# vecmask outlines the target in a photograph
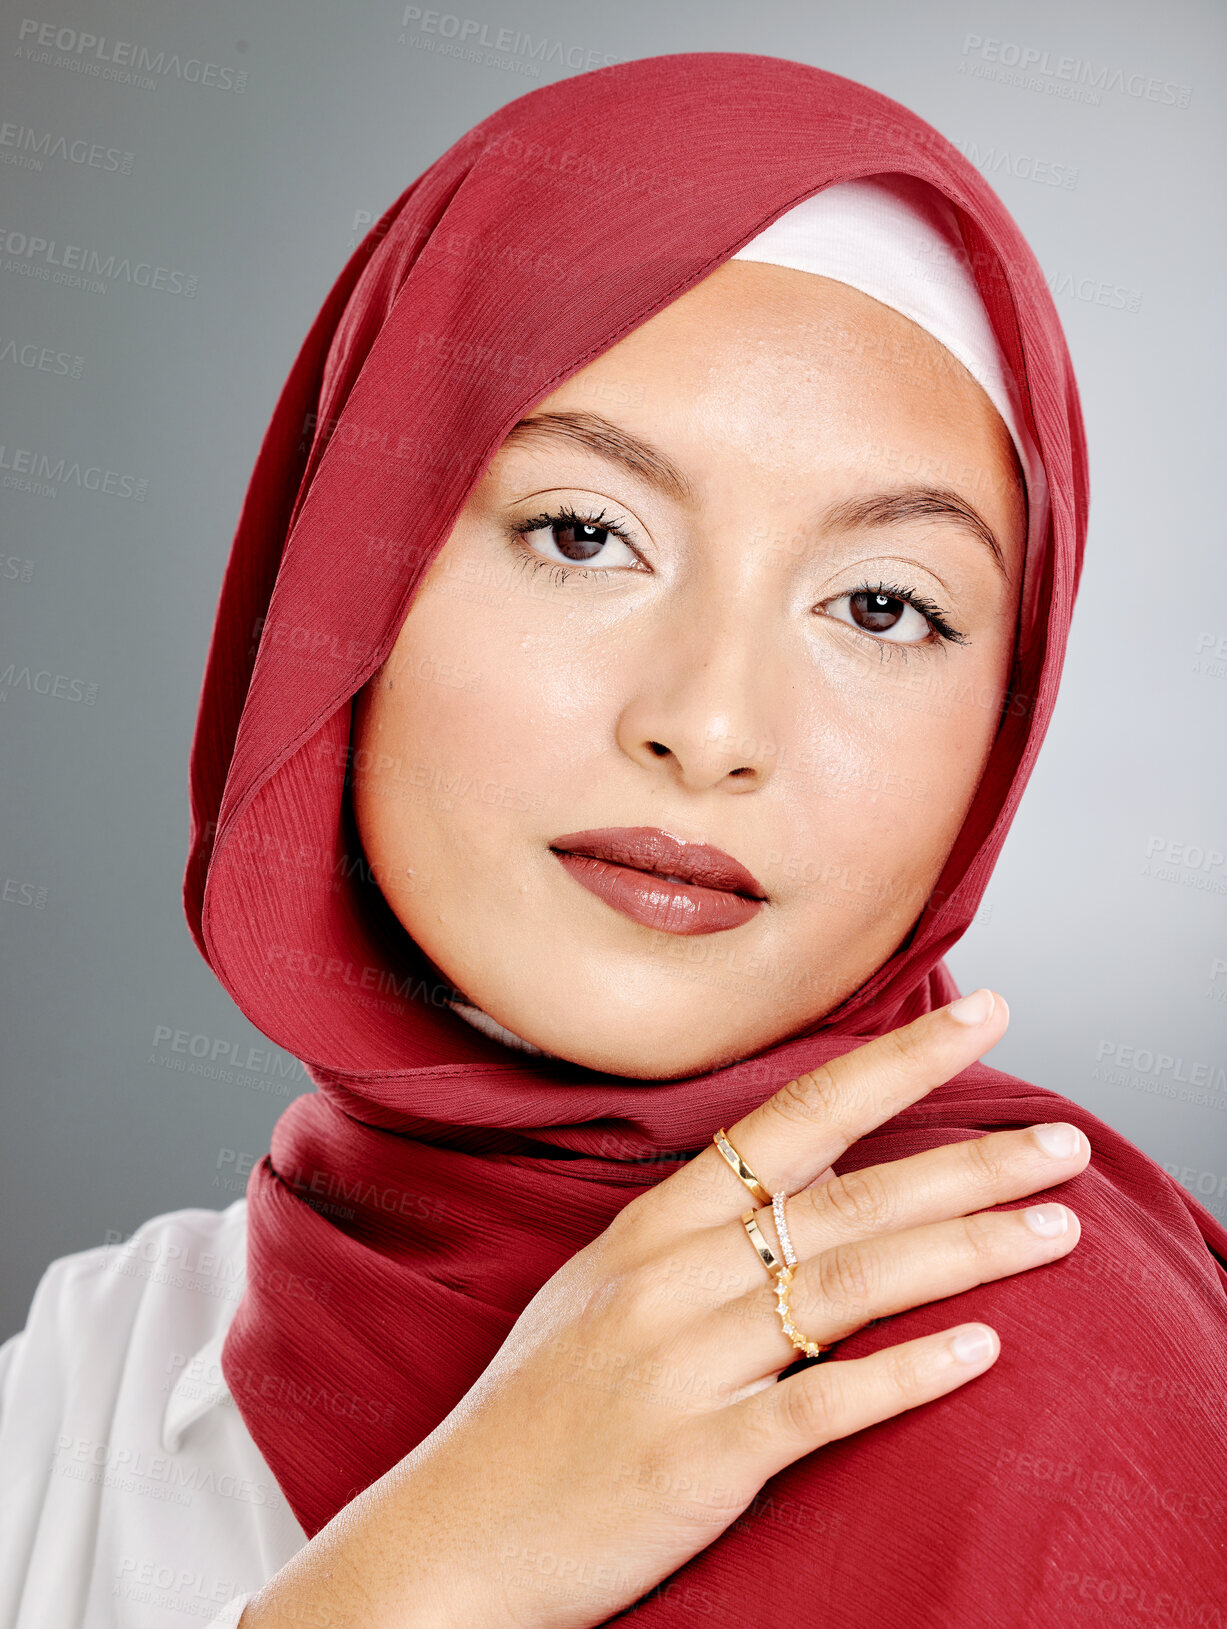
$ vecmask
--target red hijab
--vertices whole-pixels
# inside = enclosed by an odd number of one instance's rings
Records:
[[[699,52],[634,61],[535,90],[500,109],[455,144],[390,207],[345,266],[301,348],[260,450],[225,573],[191,758],[192,839],[184,904],[200,952],[255,1026],[304,1061],[319,1090],[289,1105],[249,1186],[249,1285],[225,1345],[223,1368],[244,1419],[309,1535],[425,1437],[474,1383],[537,1288],[635,1196],[793,1076],[954,996],[942,957],[973,918],[1051,718],[1082,561],[1087,515],[1086,453],[1075,378],[1042,271],[996,195],[950,143],[901,105],[835,74],[766,56]],[[852,997],[800,1035],[713,1073],[655,1084],[509,1050],[449,1011],[450,986],[395,923],[360,853],[346,790],[352,697],[388,655],[420,581],[502,439],[531,405],[705,276],[781,213],[831,183],[889,171],[921,177],[953,202],[974,273],[1048,474],[1052,509],[1033,623],[1020,631],[1011,691],[986,773],[932,898],[906,941]],[[1004,1340],[996,1368],[964,1389],[807,1458],[777,1476],[733,1527],[631,1611],[649,1624],[820,1621],[829,1626],[1078,1622],[1111,1603],[1153,1615],[1209,1599],[1224,1523],[1219,1406],[1227,1388],[1225,1274],[1206,1247],[1227,1254],[1225,1231],[1150,1160],[1091,1114],[1041,1089],[978,1064],[853,1147],[836,1169],[853,1169],[995,1128],[1065,1117],[1088,1131],[1096,1160],[1066,1191],[1084,1232],[1070,1259],[871,1326],[839,1346],[848,1358],[967,1318],[991,1321]]]

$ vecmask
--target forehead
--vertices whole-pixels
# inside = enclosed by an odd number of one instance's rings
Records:
[[[594,410],[671,447],[683,459],[701,465],[731,456],[750,459],[760,472],[789,473],[869,469],[940,473],[943,484],[964,488],[980,502],[988,492],[999,494],[999,520],[1022,504],[1021,475],[1009,431],[979,382],[937,339],[903,314],[848,285],[816,274],[760,262],[728,261],[573,376],[536,407],[536,411]]]
[[[632,397],[647,406],[649,385],[659,407],[680,391],[720,394],[722,383],[741,391],[777,386],[803,387],[787,406],[798,415],[837,395],[862,402],[911,402],[924,411],[998,424],[1008,439],[1008,432],[985,392],[964,365],[926,330],[891,307],[850,286],[816,274],[761,262],[727,261],[576,374],[546,400],[552,407],[582,396]]]

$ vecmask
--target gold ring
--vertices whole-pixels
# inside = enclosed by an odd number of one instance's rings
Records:
[[[730,1168],[760,1205],[769,1205],[772,1201],[772,1196],[729,1141],[725,1130],[723,1128],[714,1133],[713,1140],[718,1150]]]
[[[786,1294],[794,1276],[794,1268],[786,1264],[775,1277],[776,1311],[780,1318],[783,1331],[794,1347],[809,1357],[814,1357],[829,1349],[830,1343],[823,1345],[812,1341],[800,1334],[795,1325]]]
[[[741,1217],[742,1223],[760,1259],[773,1279],[784,1264],[779,1259],[758,1226],[755,1211],[749,1210]]]

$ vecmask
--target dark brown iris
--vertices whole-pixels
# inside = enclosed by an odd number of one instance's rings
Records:
[[[894,627],[903,613],[907,602],[898,597],[879,592],[861,591],[850,595],[850,609],[853,620],[866,631],[875,632],[887,631]]]
[[[556,545],[566,558],[580,562],[586,562],[598,554],[610,535],[608,529],[583,523],[566,521],[555,523],[551,530]]]

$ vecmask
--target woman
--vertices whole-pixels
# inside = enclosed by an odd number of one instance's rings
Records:
[[[1224,1231],[1146,1157],[1077,1105],[977,1063],[1009,1021],[995,992],[959,997],[940,959],[973,916],[1051,715],[1080,567],[1088,501],[1078,394],[1036,262],[995,197],[949,144],[895,103],[821,71],[760,56],[688,55],[630,63],[532,93],[486,119],[401,196],[346,267],[306,341],[262,447],[225,579],[193,751],[187,913],[201,953],[255,1024],[307,1062],[320,1091],[290,1106],[241,1206],[155,1219],[119,1252],[91,1252],[51,1268],[9,1364],[3,1427],[14,1503],[3,1554],[5,1623],[143,1623],[229,1601],[216,1624],[595,1623],[1052,1624],[1098,1619],[1211,1622],[1222,1612]]]

